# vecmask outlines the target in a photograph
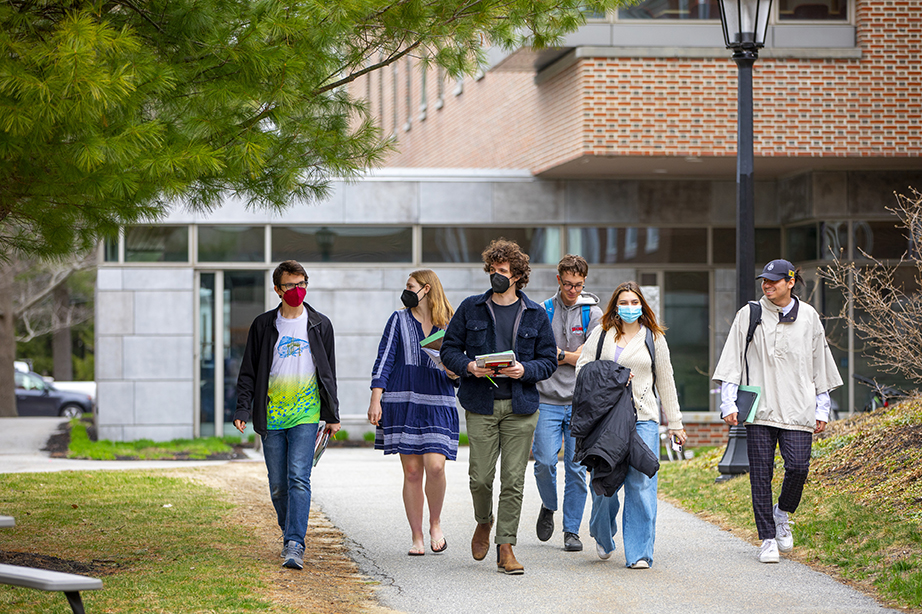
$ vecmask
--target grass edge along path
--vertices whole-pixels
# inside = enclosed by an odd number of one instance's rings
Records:
[[[827,434],[815,438],[810,475],[799,509],[792,517],[795,551],[783,556],[814,567],[868,594],[888,606],[922,613],[922,401],[916,399],[887,409],[830,424]],[[719,484],[713,483],[725,448],[718,448],[690,461],[661,464],[658,489],[664,499],[755,544],[759,544],[753,520],[748,474]],[[773,492],[776,500],[783,478],[783,462],[779,454],[775,461]]]
[[[4,512],[17,518],[16,528],[0,531],[0,555],[58,557],[54,562],[83,564],[72,571],[103,578],[104,589],[84,594],[88,612],[152,613],[318,612],[322,613],[374,611],[370,589],[356,573],[355,563],[346,556],[343,537],[319,512],[312,512],[303,572],[280,569],[278,531],[264,481],[264,468],[258,463],[230,463],[216,467],[153,471],[101,471],[3,475],[0,504]],[[62,595],[0,585],[0,611],[27,614],[70,612]]]

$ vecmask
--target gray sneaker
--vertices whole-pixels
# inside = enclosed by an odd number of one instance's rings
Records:
[[[284,557],[283,567],[300,570],[303,569],[303,560],[304,546],[293,540],[286,542],[283,559]]]

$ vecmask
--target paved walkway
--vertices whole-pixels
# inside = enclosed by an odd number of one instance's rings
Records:
[[[560,513],[555,514],[556,530],[549,543],[538,542],[534,527],[540,503],[534,481],[533,466],[529,464],[516,556],[526,567],[524,576],[506,576],[496,572],[494,551],[480,563],[472,559],[469,546],[474,524],[467,475],[467,449],[463,448],[457,462],[447,464],[448,487],[442,525],[450,547],[443,555],[406,556],[411,541],[401,498],[402,473],[398,459],[369,449],[328,449],[312,478],[314,501],[348,537],[364,572],[382,582],[379,594],[384,606],[410,613],[440,614],[480,612],[503,613],[617,612],[622,613],[805,613],[809,614],[887,612],[868,597],[806,566],[784,559],[776,565],[761,564],[756,560],[757,547],[661,501],[659,505],[654,566],[648,570],[627,570],[618,538],[618,549],[608,561],[600,561],[588,533],[589,501],[580,534],[586,549],[580,553],[563,552]]]
[[[526,473],[525,498],[516,554],[527,570],[524,576],[506,576],[496,572],[494,553],[478,563],[471,558],[469,544],[474,525],[467,481],[467,448],[462,448],[457,462],[447,463],[448,486],[442,525],[450,547],[444,554],[408,557],[410,538],[401,497],[402,473],[398,459],[370,449],[329,448],[313,474],[314,501],[349,538],[352,552],[364,572],[382,583],[378,595],[385,606],[410,614],[503,613],[618,612],[623,614],[665,612],[692,614],[833,613],[838,614],[888,612],[866,596],[806,566],[783,559],[777,566],[758,563],[755,546],[660,501],[654,567],[643,571],[626,569],[620,547],[607,562],[599,560],[588,532],[589,502],[580,533],[586,550],[579,553],[563,553],[560,514],[556,514],[556,531],[549,543],[538,542],[533,529],[539,505],[531,464]],[[58,418],[0,418],[0,473],[100,469],[135,469],[217,464],[227,461],[85,461],[54,459],[39,450],[62,421]]]

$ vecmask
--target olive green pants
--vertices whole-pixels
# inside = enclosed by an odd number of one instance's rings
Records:
[[[511,400],[495,400],[492,416],[466,412],[467,429],[469,438],[469,484],[472,496],[475,519],[477,523],[489,523],[493,518],[493,485],[497,462],[500,458],[500,491],[496,521],[495,544],[515,544],[522,504],[526,470],[534,432],[538,418],[538,412],[527,415],[513,413]]]

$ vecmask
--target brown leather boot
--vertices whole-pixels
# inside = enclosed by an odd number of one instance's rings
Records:
[[[516,559],[512,549],[512,544],[497,544],[497,561],[498,571],[510,575],[519,575],[524,574],[524,566],[520,563]]]
[[[478,523],[473,535],[471,542],[471,547],[472,555],[475,560],[483,560],[489,551],[490,541],[490,535],[493,523],[492,519],[489,523]]]

